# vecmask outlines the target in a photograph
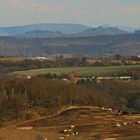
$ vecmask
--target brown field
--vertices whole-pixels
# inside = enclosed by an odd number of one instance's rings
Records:
[[[140,115],[126,115],[122,116],[118,115],[114,112],[110,112],[104,111],[97,107],[73,107],[75,108],[70,108],[63,111],[54,116],[48,117],[24,123],[18,123],[7,126],[0,129],[0,140],[45,140],[45,138],[47,138],[46,140],[57,140],[61,139],[70,140],[140,140],[140,124],[135,124],[135,122],[140,121]],[[71,125],[72,125],[76,126],[70,130],[72,131],[64,133],[64,129],[69,130]],[[111,123],[117,123],[121,124],[120,128]],[[124,125],[125,122],[130,124]],[[78,135],[74,135],[77,131]]]
[[[3,57],[5,58],[0,58],[0,62],[20,62],[26,59],[25,57]]]

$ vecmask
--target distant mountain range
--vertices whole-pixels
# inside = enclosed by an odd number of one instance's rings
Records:
[[[28,32],[27,32],[24,34],[22,35],[25,37],[63,37],[76,36],[74,37],[79,36],[93,36],[108,35],[115,35],[128,34],[128,32],[121,30],[115,27],[99,27],[95,28],[89,28],[79,33],[71,34],[66,34],[61,32],[55,31],[55,32],[44,30],[36,30]]]
[[[119,27],[105,26],[100,26],[95,28],[79,24],[65,24],[47,23],[40,23],[42,24],[37,24],[21,26],[7,27],[0,27],[0,36],[16,36],[20,35],[20,36],[35,37],[58,37],[63,36],[61,37],[68,36],[91,36],[108,35],[113,35],[124,34],[133,33],[136,31],[131,32],[127,32],[127,30],[125,30],[129,28],[122,27],[118,28]]]
[[[0,27],[0,33],[1,37],[3,35],[7,36],[10,35],[8,36],[18,35],[25,34],[27,32],[38,30],[46,31],[47,29],[47,31],[56,32],[61,32],[65,34],[75,34],[80,32],[89,28],[88,26],[77,24],[65,24],[61,23],[63,24],[47,23],[40,23],[42,24],[38,24],[28,25],[23,26],[7,27]]]
[[[65,54],[91,56],[102,56],[119,54],[127,56],[138,55],[140,54],[140,29],[132,32],[128,32],[122,29],[116,27],[106,26],[101,26],[94,28],[78,24],[35,24],[31,25],[12,27],[0,27],[0,56],[37,56],[58,55]]]

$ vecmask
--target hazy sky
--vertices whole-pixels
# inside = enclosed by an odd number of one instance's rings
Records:
[[[118,25],[127,26],[140,27],[140,0],[0,0],[0,26],[22,25],[26,24],[39,23],[79,23],[87,25],[90,25],[94,26],[107,24],[112,25]]]

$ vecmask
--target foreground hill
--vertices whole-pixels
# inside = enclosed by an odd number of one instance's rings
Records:
[[[127,56],[130,55],[139,55],[140,53],[140,35],[138,34],[130,34],[126,35],[108,35],[104,36],[88,37],[72,37],[42,38],[34,38],[14,37],[0,37],[0,56],[38,56],[51,55],[70,54],[74,55],[95,56],[99,56],[112,55],[119,54]]]
[[[3,140],[18,140],[22,139],[35,140],[63,140],[61,139],[70,140],[119,140],[117,139],[126,140],[138,140],[140,139],[140,135],[139,131],[140,127],[140,124],[138,124],[140,117],[139,115],[124,115],[120,116],[115,112],[109,112],[101,110],[99,107],[88,107],[84,107],[80,106],[82,107],[72,107],[65,110],[64,110],[56,115],[48,117],[40,118],[36,120],[25,123],[24,124],[18,123],[18,125],[12,124],[7,127],[0,129],[0,138]]]

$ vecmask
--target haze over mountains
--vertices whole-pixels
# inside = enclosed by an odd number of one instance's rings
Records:
[[[35,24],[33,25],[22,26],[14,27],[1,27],[0,30],[1,37],[0,38],[0,56],[37,56],[58,55],[67,54],[85,56],[102,56],[120,54],[125,56],[140,55],[140,30],[130,32],[117,28],[118,27],[100,26],[95,28],[82,25],[78,24]]]
[[[7,27],[0,27],[0,35],[17,35],[26,34],[24,33],[37,30],[46,31],[57,32],[61,32],[65,34],[74,34],[82,31],[88,29],[86,28],[90,28],[88,26],[77,24],[65,24],[61,23],[63,24],[49,23],[42,23],[40,24],[27,25],[23,26]]]
[[[6,27],[0,27],[0,36],[13,36],[22,35],[27,36],[25,35],[32,36],[30,35],[36,36],[34,35],[40,36],[38,35],[43,36],[51,37],[64,36],[70,35],[83,36],[88,36],[105,35],[111,35],[122,34],[133,33],[136,31],[134,30],[132,31],[132,28],[128,28],[122,27],[118,28],[118,27],[107,26],[91,27],[79,24],[73,24],[49,23],[42,23],[40,24],[35,24],[22,26]],[[131,29],[131,32],[128,31],[130,31]]]

